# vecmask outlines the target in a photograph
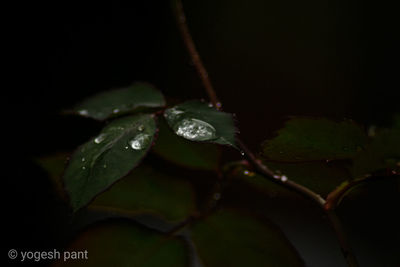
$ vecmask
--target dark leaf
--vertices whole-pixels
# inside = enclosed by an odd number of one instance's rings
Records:
[[[163,96],[160,91],[159,91],[149,84],[145,83],[135,83],[128,87],[102,92],[89,98],[75,107],[73,111],[81,116],[93,118],[97,120],[104,120],[114,116],[125,114],[139,108],[152,108],[165,106],[165,101]]]
[[[64,175],[64,183],[70,197],[72,206],[75,211],[85,205],[98,194],[106,189],[119,179],[128,174],[129,171],[133,169],[146,154],[151,146],[156,132],[156,124],[153,115],[137,115],[135,116],[125,117],[114,121],[105,127],[98,136],[81,146],[72,156]]]
[[[148,214],[160,216],[167,221],[178,221],[183,220],[188,217],[191,213],[195,211],[195,200],[194,191],[190,183],[185,179],[181,179],[168,175],[152,166],[142,164],[126,177],[117,183],[109,190],[97,197],[89,207],[99,208],[114,211],[131,214]]]
[[[71,258],[64,261],[64,254],[61,255],[62,259],[57,261],[53,266],[126,266],[157,267],[161,266],[168,267],[180,267],[189,266],[186,245],[183,240],[175,237],[166,238],[162,234],[133,223],[123,221],[121,222],[113,222],[104,223],[95,226],[83,233],[75,240],[72,243],[66,251],[71,252],[87,252],[87,259],[75,259]],[[83,253],[80,257],[84,257]]]
[[[229,267],[258,266],[305,266],[302,260],[281,231],[275,226],[271,224],[238,212],[224,210],[212,215],[203,220],[193,225],[191,235],[200,257],[206,267],[216,267],[225,266]]]
[[[263,145],[263,156],[268,160],[287,162],[298,162],[322,160],[332,160],[353,158],[357,153],[363,149],[367,141],[367,137],[363,130],[354,123],[350,121],[335,122],[325,119],[301,118],[295,118],[288,121],[283,129],[278,132],[278,136],[271,140],[266,141]]]
[[[296,163],[278,163],[272,162],[266,163],[268,167],[279,175],[285,175],[289,179],[294,181],[325,197],[333,190],[342,183],[347,180],[351,180],[352,179],[348,164],[347,162],[333,161],[331,162],[318,162]]]
[[[233,119],[231,114],[218,111],[214,108],[203,102],[199,101],[189,101],[175,106],[165,111],[164,115],[169,125],[176,134],[188,140],[192,141],[207,142],[228,145],[235,147],[235,128]]]
[[[392,171],[396,172],[400,171],[400,129],[385,129],[378,131],[366,148],[366,149],[358,153],[354,160],[354,164],[353,173],[354,177],[359,178],[365,177],[363,175],[371,174],[378,171],[386,171],[390,172]]]
[[[178,136],[169,128],[164,120],[160,118],[159,123],[159,132],[156,144],[153,148],[153,151],[162,158],[175,164],[193,169],[208,170],[216,170],[218,167],[220,154],[221,154],[220,148],[214,144],[207,144],[189,141]]]

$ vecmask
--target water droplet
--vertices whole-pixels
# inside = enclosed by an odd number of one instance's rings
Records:
[[[178,135],[190,140],[202,141],[209,140],[216,138],[216,131],[214,127],[208,123],[197,119],[184,119],[178,122],[174,129],[177,135]]]
[[[125,149],[128,149],[130,147],[126,146],[125,145]]]
[[[215,201],[216,200],[219,200],[221,198],[221,194],[219,193],[215,193],[213,197]]]
[[[137,131],[143,131],[145,127],[143,126],[145,125],[139,125],[137,129],[139,130]]]
[[[214,104],[210,103],[209,102],[208,107],[212,108],[210,107],[213,107],[213,105]]]
[[[287,176],[283,175],[281,177],[281,181],[284,182],[286,182],[288,180]]]
[[[86,162],[84,161],[86,160],[83,156],[81,160],[82,162]]]
[[[135,150],[139,150],[143,149],[147,146],[150,141],[150,135],[141,133],[137,135],[132,139],[128,142],[131,148]]]
[[[79,113],[79,114],[83,116],[88,116],[89,114],[88,110],[81,110],[77,112]]]
[[[120,110],[116,108],[116,109],[113,110],[114,115],[115,114],[120,112]]]
[[[85,170],[87,168],[84,166],[83,165],[82,170]]]
[[[94,141],[96,144],[100,144],[101,142],[105,140],[106,136],[106,134],[101,134],[95,138]]]
[[[280,175],[274,175],[273,178],[278,179],[282,178],[281,177]]]
[[[240,152],[243,157],[244,155],[246,154],[242,151]]]
[[[104,163],[103,168],[107,168],[107,165],[105,164]]]
[[[184,111],[180,110],[175,107],[173,108],[167,109],[164,114],[164,117],[170,120],[175,120],[184,113],[185,113]]]

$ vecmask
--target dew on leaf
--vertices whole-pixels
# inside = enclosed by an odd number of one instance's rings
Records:
[[[140,133],[139,134],[129,141],[128,143],[132,149],[137,150],[141,150],[145,148],[149,143],[151,139],[150,136],[151,135]]]
[[[86,162],[84,161],[86,160],[83,156],[81,160],[82,162]]]
[[[106,134],[101,134],[95,138],[94,141],[96,144],[100,144],[101,142],[105,140],[106,136]]]
[[[118,109],[114,109],[113,112],[115,114],[120,112],[120,110]]]
[[[180,121],[175,125],[174,129],[176,134],[190,140],[199,141],[204,141],[214,139],[216,138],[216,131],[214,127],[208,123],[201,120],[190,118],[192,119],[184,119]]]
[[[283,175],[282,175],[280,179],[281,179],[282,182],[286,182],[288,180],[287,176]]]
[[[170,120],[174,120],[178,119],[178,117],[184,113],[185,113],[184,111],[180,110],[175,107],[173,108],[167,109],[164,114],[165,118],[169,119]]]
[[[144,125],[139,125],[137,129],[139,130],[137,131],[143,131],[144,129]]]
[[[89,114],[88,110],[84,110],[86,109],[78,111],[79,114],[83,116],[88,116]]]

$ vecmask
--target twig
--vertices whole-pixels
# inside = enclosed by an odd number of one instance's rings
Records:
[[[264,177],[277,183],[286,188],[293,190],[310,199],[320,206],[327,214],[330,222],[336,234],[344,256],[349,267],[357,267],[358,264],[354,255],[351,250],[341,223],[334,210],[326,210],[325,208],[326,201],[320,195],[305,187],[290,180],[288,180],[286,176],[277,176],[266,166],[259,160],[255,156],[247,147],[243,142],[238,139],[237,144],[250,163],[252,164],[256,171]],[[186,47],[208,95],[212,103],[217,109],[221,109],[221,104],[218,100],[216,93],[209,78],[208,74],[202,62],[192,38],[186,22],[186,17],[183,8],[181,0],[175,0],[175,11],[179,28]],[[178,227],[179,230],[182,227]]]
[[[204,87],[208,95],[213,106],[220,110],[221,106],[221,102],[218,99],[214,89],[208,75],[208,73],[204,66],[191,36],[190,32],[186,23],[186,17],[183,8],[181,0],[175,0],[175,7],[177,22],[186,47],[203,84]]]

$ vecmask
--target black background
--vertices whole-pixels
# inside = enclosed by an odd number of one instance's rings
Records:
[[[69,151],[97,132],[101,125],[90,121],[60,115],[61,111],[71,106],[85,97],[102,90],[127,85],[136,80],[152,82],[166,95],[174,99],[207,98],[184,48],[171,11],[169,1],[148,1],[77,3],[69,1],[37,2],[16,2],[3,8],[3,38],[5,62],[4,82],[2,90],[4,106],[2,128],[7,137],[3,139],[6,146],[6,184],[3,188],[7,210],[5,217],[11,228],[5,230],[11,236],[6,247],[51,247],[59,242],[54,219],[63,220],[62,210],[50,204],[53,196],[41,170],[31,162],[31,158],[59,151]],[[335,118],[351,118],[367,126],[371,124],[389,125],[393,114],[399,113],[398,42],[394,39],[398,31],[396,8],[387,1],[370,3],[361,1],[289,1],[279,2],[256,0],[248,1],[209,0],[205,1],[184,1],[190,28],[225,110],[236,114],[242,138],[257,152],[260,143],[281,127],[286,117],[292,115],[308,115]]]

